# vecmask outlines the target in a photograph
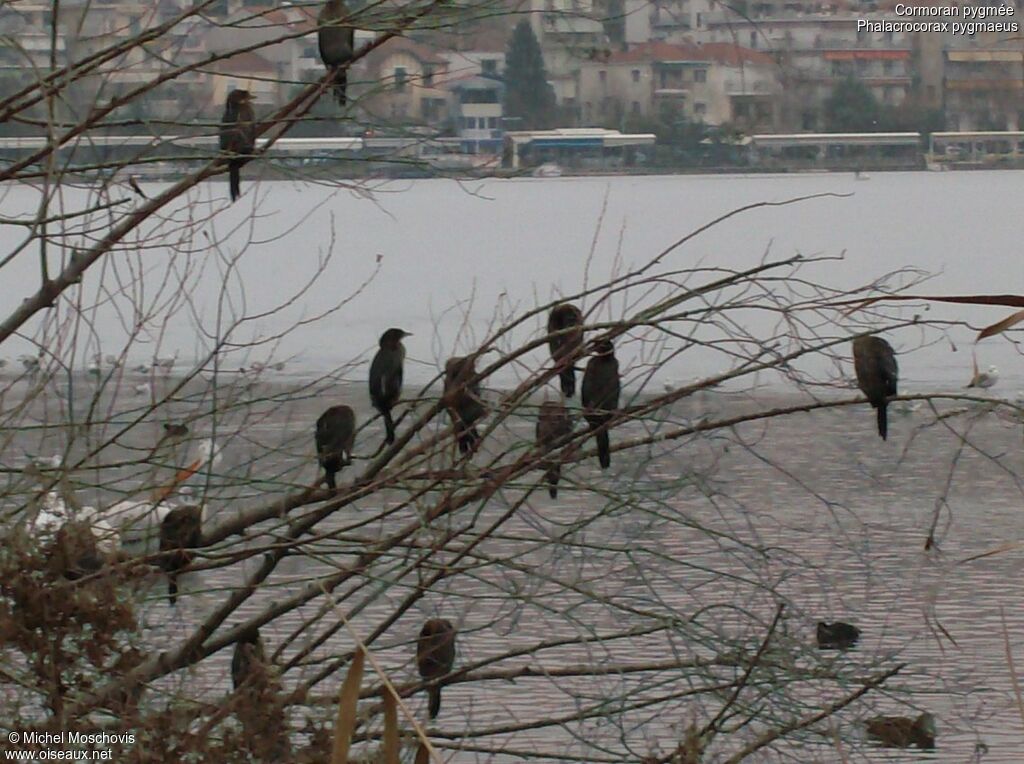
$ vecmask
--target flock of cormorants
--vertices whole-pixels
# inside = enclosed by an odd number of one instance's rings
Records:
[[[591,357],[586,365],[580,390],[584,416],[597,442],[599,462],[603,470],[610,466],[609,426],[619,407],[621,384],[618,363],[611,340],[599,339],[590,344]],[[474,453],[482,440],[477,425],[487,413],[473,356],[449,358],[445,365],[442,401],[451,419],[460,454],[467,455]],[[372,405],[382,416],[385,426],[385,442],[390,445],[396,440],[392,410],[401,396],[405,350],[402,339],[411,335],[402,329],[390,328],[380,337],[379,348],[370,365],[369,392]],[[326,410],[316,422],[315,439],[319,463],[324,472],[324,481],[329,489],[336,490],[336,473],[350,463],[356,428],[355,413],[349,405],[336,405]],[[549,348],[559,376],[562,393],[567,398],[575,395],[575,362],[583,352],[583,316],[577,307],[562,303],[551,309],[548,322]],[[572,421],[562,401],[545,400],[540,408],[536,430],[537,444],[543,452],[548,452],[566,440],[572,432]],[[556,497],[560,471],[557,463],[546,461],[544,466],[552,498]]]
[[[597,440],[601,468],[610,466],[609,424],[618,410],[621,384],[612,342],[602,338],[590,346],[591,357],[585,368],[580,391],[584,415]],[[476,425],[488,413],[473,357],[451,357],[445,364],[442,402],[449,415],[460,454],[472,455],[483,440]],[[378,350],[370,363],[369,399],[384,421],[386,445],[395,443],[395,427],[392,411],[401,397],[405,356],[402,340],[411,334],[399,328],[390,328],[380,336]],[[425,622],[417,640],[417,664],[420,677],[433,684],[428,686],[430,719],[440,712],[442,680],[454,669],[457,628],[448,620],[434,618]],[[330,491],[337,490],[336,474],[351,462],[357,424],[354,410],[346,404],[329,407],[316,421],[315,440],[319,465],[325,471],[322,480]],[[551,310],[548,323],[548,344],[565,398],[575,396],[575,361],[584,353],[582,312],[576,307],[563,302]],[[161,527],[161,549],[170,578],[189,562],[187,546],[199,543],[192,535],[199,530],[196,508],[182,508],[169,513]],[[537,443],[544,454],[570,439],[573,423],[564,402],[547,399],[541,405],[536,428]],[[253,630],[236,643],[231,675],[237,689],[265,651],[257,630]],[[542,463],[551,496],[556,497],[560,470],[559,461],[552,457]],[[168,588],[173,603],[177,587],[171,583]]]
[[[584,416],[597,442],[600,467],[610,467],[609,425],[618,410],[621,386],[618,364],[611,340],[599,339],[589,345],[590,356],[580,388]],[[443,403],[449,414],[460,453],[471,456],[482,440],[476,425],[487,413],[473,357],[452,357],[445,365]],[[877,412],[878,433],[887,438],[886,406],[890,397],[897,395],[898,370],[893,349],[884,339],[867,335],[853,341],[854,365],[858,385]],[[369,366],[369,398],[384,420],[386,444],[395,443],[395,428],[392,410],[401,397],[405,352],[402,340],[411,334],[393,327],[380,337],[378,350]],[[443,680],[454,668],[457,630],[449,620],[436,618],[425,621],[417,641],[417,664],[420,677],[429,683],[429,715],[433,720],[440,711]],[[577,307],[563,302],[549,311],[548,344],[564,398],[576,395],[576,359],[584,353],[583,316]],[[357,420],[351,406],[335,405],[326,410],[316,421],[315,438],[319,464],[324,471],[323,481],[331,491],[337,490],[336,474],[351,461]],[[176,574],[191,562],[190,548],[200,544],[200,508],[183,507],[172,510],[161,524],[161,566],[168,572],[170,600],[176,602]],[[934,748],[935,718],[926,712],[915,719],[904,717],[876,717],[865,722],[868,733],[883,744],[896,747]],[[536,427],[536,442],[542,454],[548,454],[571,437],[574,426],[563,401],[547,399],[540,405]],[[258,630],[252,628],[235,645],[231,672],[236,690],[253,671],[265,672],[265,651]],[[856,646],[861,632],[852,624],[818,622],[816,634],[818,648],[845,650]],[[556,499],[561,461],[546,455],[541,463],[550,496]]]
[[[592,344],[580,391],[584,416],[596,440],[601,469],[610,467],[609,425],[618,409],[621,390],[619,369],[612,342],[603,338]],[[488,412],[482,396],[473,357],[453,357],[445,363],[443,402],[451,418],[460,454],[473,454],[482,440],[476,425]],[[876,411],[878,433],[887,440],[887,403],[897,393],[898,369],[892,345],[878,336],[860,336],[852,342],[857,385]],[[378,350],[370,366],[369,385],[371,403],[384,419],[386,444],[394,444],[396,434],[392,412],[401,395],[405,349],[401,341],[410,334],[393,327],[381,336]],[[342,107],[346,104],[347,69],[354,52],[354,30],[342,22],[348,16],[343,0],[328,0],[319,15],[318,43],[321,59],[333,77],[335,98]],[[583,316],[578,307],[564,302],[551,310],[548,322],[549,347],[564,398],[572,398],[576,391],[576,360],[583,348]],[[336,491],[336,474],[350,462],[357,424],[353,409],[340,404],[325,411],[316,422],[316,449],[327,487]],[[249,92],[235,89],[228,95],[220,133],[220,150],[233,155],[228,164],[232,202],[240,196],[239,170],[255,144],[255,117]],[[417,643],[417,663],[421,678],[432,681],[445,677],[454,667],[456,630],[449,620],[431,619],[424,624]],[[904,717],[879,717],[866,721],[867,732],[887,746],[934,748],[935,719],[927,712],[915,719]],[[190,507],[188,514],[176,509],[164,519],[160,550],[168,552],[166,567],[172,580],[168,588],[173,602],[176,591],[175,572],[188,563],[187,542],[197,543],[198,518]],[[536,427],[536,445],[547,454],[570,437],[573,429],[569,413],[562,401],[546,400],[540,406]],[[820,649],[847,649],[855,645],[861,633],[851,624],[818,622],[816,637]],[[231,669],[236,689],[241,683],[240,675],[263,651],[258,632],[237,643]],[[542,463],[550,497],[556,498],[560,474],[560,461],[547,457]],[[430,685],[429,714],[433,719],[440,710],[441,682]]]

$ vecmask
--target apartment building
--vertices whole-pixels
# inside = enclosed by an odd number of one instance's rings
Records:
[[[734,124],[760,129],[773,126],[775,118],[774,103],[781,89],[774,60],[765,53],[726,43],[678,45],[660,42],[650,42],[610,56],[607,61],[591,62],[582,67],[579,75],[580,119],[583,126],[619,127],[626,117],[643,117],[671,113],[711,125]]]

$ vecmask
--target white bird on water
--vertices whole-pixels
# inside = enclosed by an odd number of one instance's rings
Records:
[[[192,462],[178,471],[169,483],[154,490],[152,494],[144,498],[123,500],[104,508],[101,512],[87,511],[83,519],[87,519],[98,537],[109,536],[108,529],[114,532],[119,546],[123,543],[130,546],[141,544],[149,552],[155,551],[161,523],[168,513],[177,506],[172,497],[195,475],[208,467],[212,469],[221,461],[221,452],[212,438],[200,442]],[[68,513],[58,498],[59,505],[52,508],[66,517]]]
[[[998,382],[999,374],[997,367],[991,364],[986,372],[976,372],[973,378],[966,388],[971,388],[975,387],[985,389],[991,388]]]

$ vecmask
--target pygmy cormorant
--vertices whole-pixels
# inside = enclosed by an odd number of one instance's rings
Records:
[[[235,155],[228,162],[231,200],[236,201],[240,195],[240,170],[245,161],[244,155],[251,155],[255,146],[255,115],[252,106],[252,96],[247,90],[233,90],[228,94],[220,131],[220,150]]]
[[[582,326],[583,318],[581,311],[576,306],[563,302],[551,309],[548,321],[548,334],[552,335],[548,341],[552,358],[559,369],[559,375],[562,392],[568,399],[575,395],[575,379],[574,356],[579,350],[582,344],[583,334]]]
[[[473,452],[479,444],[481,437],[475,425],[485,415],[487,410],[482,401],[479,380],[467,386],[466,382],[476,376],[475,361],[470,357],[453,357],[447,361],[445,368],[444,393],[444,402],[454,425],[460,452],[464,454]]]
[[[318,39],[320,58],[329,72],[335,72],[334,83],[334,91],[336,99],[340,105],[345,106],[347,99],[346,91],[348,78],[347,65],[352,59],[354,47],[354,28],[346,24],[348,11],[343,0],[327,0],[318,17]]]
[[[883,440],[887,439],[887,405],[889,397],[897,395],[898,367],[893,349],[886,340],[873,336],[862,336],[853,340],[853,348],[855,371],[859,388],[865,395],[870,403],[877,411],[877,423],[879,433]]]
[[[401,340],[410,334],[398,328],[389,328],[379,339],[379,349],[373,359],[370,367],[369,382],[370,399],[373,405],[382,415],[386,430],[386,444],[393,444],[395,439],[394,425],[391,413],[392,407],[398,402],[402,389],[405,349]]]
[[[545,400],[540,407],[536,428],[536,441],[539,448],[544,451],[548,451],[556,447],[572,433],[572,423],[566,407],[560,401]],[[549,486],[548,491],[552,499],[557,498],[557,487],[560,477],[560,464],[556,455],[551,454],[543,460],[542,466],[545,470],[545,479]]]
[[[435,680],[450,673],[454,667],[456,630],[452,623],[446,619],[429,619],[423,624],[417,643],[417,665],[420,676],[425,680]],[[441,683],[436,683],[429,690],[429,715],[432,720],[439,714],[441,703]]]
[[[611,340],[603,339],[594,343],[591,357],[587,364],[582,381],[581,392],[584,415],[592,430],[597,430],[596,437],[600,465],[604,470],[610,466],[610,442],[607,424],[613,417],[618,407],[621,389],[618,362],[614,354],[614,348]]]
[[[335,475],[345,466],[351,463],[351,455],[354,442],[356,423],[354,412],[349,406],[339,405],[327,409],[317,420],[315,437],[319,463],[325,472],[325,480],[330,491],[336,489]]]

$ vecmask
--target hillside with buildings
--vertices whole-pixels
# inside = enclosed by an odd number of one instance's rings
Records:
[[[291,134],[301,136],[416,134],[455,141],[463,154],[500,155],[505,133],[537,127],[602,128],[657,135],[659,144],[692,144],[709,137],[763,133],[967,130],[1017,130],[1020,123],[1024,43],[1013,34],[906,32],[905,6],[889,2],[742,0],[727,4],[711,0],[527,0],[468,11],[457,22],[425,24],[370,50],[354,64],[348,78],[355,105],[341,120],[333,109],[319,105]],[[217,121],[227,92],[238,87],[252,91],[262,112],[286,102],[298,88],[323,76],[316,43],[316,7],[269,0],[220,0],[204,15],[179,23],[152,45],[134,47],[90,77],[84,78],[58,106],[72,115],[86,113],[93,103],[113,99],[178,67],[193,65],[132,104],[130,113],[120,114],[120,130],[174,132]],[[187,4],[182,0],[161,0],[154,5],[127,0],[62,1],[55,30],[52,3],[27,0],[0,7],[0,82],[9,90],[55,65],[80,60],[99,49],[174,20]],[[553,96],[543,126],[510,111],[506,83],[515,75],[506,64],[513,27],[526,18],[543,56],[544,77]],[[358,47],[378,37],[380,6],[351,7]],[[8,124],[7,133],[32,133],[33,125]]]

